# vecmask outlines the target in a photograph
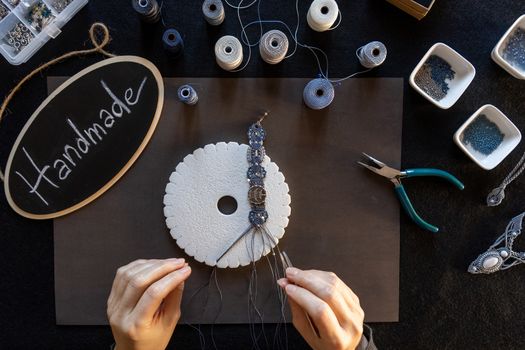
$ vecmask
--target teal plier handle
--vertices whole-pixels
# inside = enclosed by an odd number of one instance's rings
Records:
[[[430,224],[420,217],[415,210],[402,184],[399,182],[395,187],[395,191],[405,211],[416,224],[422,228],[435,233],[439,232],[439,228]],[[464,188],[464,184],[450,173],[436,169],[424,168],[422,169],[411,169],[403,172],[403,177],[416,177],[431,176],[443,178],[453,184],[462,191]]]

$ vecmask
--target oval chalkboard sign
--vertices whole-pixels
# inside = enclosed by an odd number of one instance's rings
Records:
[[[120,56],[102,61],[83,70],[66,81],[47,98],[33,114],[22,130],[11,151],[6,168],[5,181],[5,191],[9,204],[18,214],[35,219],[46,219],[62,216],[80,208],[95,199],[111,187],[129,169],[139,156],[150,139],[159,120],[163,105],[164,89],[162,78],[159,71],[151,62],[137,56]]]

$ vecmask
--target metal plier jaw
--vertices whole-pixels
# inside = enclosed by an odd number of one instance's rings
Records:
[[[364,153],[363,154],[371,164],[371,165],[360,162],[358,164],[377,174],[389,179],[395,185],[395,191],[403,207],[406,212],[416,224],[424,229],[435,233],[439,231],[437,227],[428,223],[419,216],[415,210],[401,182],[402,177],[403,178],[429,176],[440,177],[452,183],[461,190],[465,189],[463,183],[450,173],[441,170],[428,168],[412,169],[402,171],[390,167],[378,160]]]

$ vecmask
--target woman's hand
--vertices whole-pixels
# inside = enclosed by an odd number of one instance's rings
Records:
[[[361,339],[363,331],[364,312],[360,306],[358,297],[333,273],[314,270],[303,271],[296,268],[287,268],[286,273],[286,278],[281,279],[277,282],[287,293],[292,313],[294,326],[313,349],[318,350],[354,350],[358,345]],[[308,317],[317,329],[319,336],[312,329]]]
[[[162,350],[166,348],[181,314],[180,307],[184,283],[191,273],[190,267],[185,263],[184,259],[169,259],[165,260],[138,260],[118,269],[108,301],[107,313],[116,344],[116,350]]]

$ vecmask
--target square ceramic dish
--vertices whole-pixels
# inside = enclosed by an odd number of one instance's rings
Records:
[[[515,64],[513,64],[504,58],[505,54],[504,53],[506,48],[509,43],[509,39],[515,34],[517,30],[525,31],[525,15],[518,18],[502,37],[496,45],[493,50],[491,54],[492,59],[499,65],[509,73],[513,76],[519,79],[525,80],[525,68],[521,68]],[[525,57],[524,60],[525,63]]]
[[[443,109],[447,109],[454,105],[468,87],[474,78],[476,73],[474,66],[467,60],[457,52],[448,46],[442,43],[436,43],[426,53],[410,75],[410,85],[424,97],[437,106]],[[449,89],[445,96],[439,100],[431,96],[421,87],[416,82],[416,76],[423,67],[429,58],[434,55],[437,56],[447,62],[455,73],[454,78],[445,80]]]
[[[483,106],[474,113],[457,131],[454,136],[454,142],[476,163],[485,170],[490,170],[494,168],[499,164],[514,150],[521,140],[521,134],[519,130],[499,109],[492,105],[488,104]],[[499,143],[483,137],[490,133],[494,135],[494,131],[503,135]],[[477,131],[468,130],[476,120],[478,122]],[[475,146],[467,139],[477,137]],[[492,152],[485,152],[488,148]],[[465,135],[470,134],[470,136]]]

